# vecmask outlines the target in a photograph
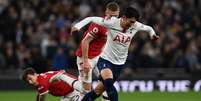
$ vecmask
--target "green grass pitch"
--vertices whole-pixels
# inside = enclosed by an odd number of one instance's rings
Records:
[[[169,93],[165,92],[163,93],[156,91],[155,91],[151,93],[142,93],[138,92],[130,93],[119,93],[119,101],[201,101],[201,92],[193,92],[193,91],[185,93]],[[35,101],[36,93],[32,91],[0,91],[0,101]],[[48,94],[46,101],[60,101],[59,99],[61,98],[57,97],[54,97]],[[100,101],[100,99],[99,99],[95,101]]]

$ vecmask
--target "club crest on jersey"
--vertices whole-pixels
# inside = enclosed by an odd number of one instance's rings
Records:
[[[120,43],[121,43],[125,44],[130,42],[131,41],[131,37],[129,36],[127,36],[118,34],[114,37],[113,41]]]

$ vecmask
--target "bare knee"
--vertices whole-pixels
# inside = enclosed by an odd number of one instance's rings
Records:
[[[101,75],[104,80],[106,79],[113,78],[113,74],[111,70],[108,68],[101,70]]]

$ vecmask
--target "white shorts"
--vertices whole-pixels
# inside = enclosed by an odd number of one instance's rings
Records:
[[[80,92],[79,92],[75,90],[74,91],[70,93],[65,96],[62,96],[60,101],[81,101],[81,99]]]
[[[99,76],[99,72],[97,67],[97,63],[99,58],[99,56],[96,57],[92,59],[89,59],[89,62],[92,68],[90,70],[87,74],[84,74],[83,71],[81,71],[82,58],[81,57],[77,57],[77,63],[79,74],[79,78],[82,82],[91,83],[92,83],[92,71],[95,72],[93,73],[97,75],[95,76]]]

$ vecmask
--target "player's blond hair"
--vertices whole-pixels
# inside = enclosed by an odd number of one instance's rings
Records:
[[[112,11],[115,11],[119,10],[120,7],[119,6],[116,2],[110,2],[106,5],[106,9],[108,9]]]

